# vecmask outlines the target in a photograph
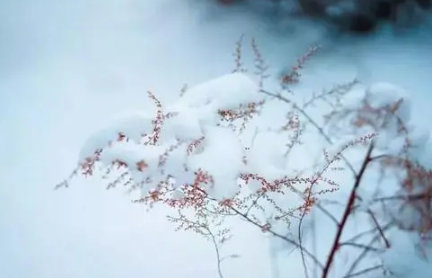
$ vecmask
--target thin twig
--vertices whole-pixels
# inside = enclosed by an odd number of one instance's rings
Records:
[[[283,240],[293,245],[301,250],[314,261],[314,263],[320,267],[321,269],[324,267],[322,263],[318,260],[316,256],[299,244],[293,240],[274,231],[270,228],[266,227],[266,225],[262,225],[258,223],[252,219],[247,215],[243,213],[231,205],[228,205],[228,208],[233,211],[239,216],[243,218],[243,219],[257,227],[259,227],[263,232],[264,230],[267,232],[278,238]],[[199,188],[197,188],[197,190],[203,193],[209,200],[216,201],[216,200],[208,196],[207,192]]]
[[[287,103],[292,105],[294,109],[298,110],[315,128],[323,137],[329,144],[333,144],[333,142],[329,136],[325,133],[323,128],[319,126],[317,122],[314,120],[312,118],[305,110],[300,107],[295,103],[284,97],[282,95],[273,93],[266,90],[261,89],[260,92],[265,94],[276,98],[283,102]],[[340,156],[350,170],[353,174],[355,177],[357,173],[354,168],[345,156],[341,154]]]
[[[278,233],[270,229],[266,229],[266,231],[274,236],[283,240],[295,246],[301,250],[314,261],[314,263],[323,268],[323,264],[316,258],[316,256],[293,240],[289,239],[289,238]],[[261,225],[248,217],[248,216],[244,214],[235,208],[233,207],[229,207],[248,222],[258,227],[262,230],[265,228],[263,225]]]
[[[209,234],[212,242],[215,248],[216,258],[217,256],[217,265],[219,278],[224,278],[223,273],[222,275],[221,263],[222,261],[220,255],[219,246],[216,239],[215,235],[208,229]]]
[[[337,225],[339,224],[337,219],[326,209],[318,203],[316,203],[315,206],[319,209],[327,216],[332,220],[332,222],[336,224]]]
[[[385,244],[386,248],[390,248],[390,244],[384,233],[383,229],[382,228],[378,222],[373,212],[372,212],[369,208],[368,213],[371,217],[375,225],[379,232],[379,233]]]
[[[302,246],[303,246],[302,237],[302,232],[301,227],[302,229],[302,224],[305,214],[306,213],[303,213],[298,226],[298,235],[299,245]],[[300,250],[302,261],[303,268],[305,275],[306,278],[309,278],[308,271],[304,254],[303,249],[300,249]]]
[[[365,249],[369,251],[376,251],[374,252],[380,251],[380,249],[367,245],[351,242],[344,242],[339,244],[339,247],[345,246],[349,246],[358,248]]]
[[[350,268],[347,272],[346,276],[348,276],[348,277],[353,274],[355,269],[356,269],[359,264],[363,259],[370,251],[370,249],[364,249],[362,252],[353,263],[350,267]],[[369,246],[373,244],[374,242],[378,240],[380,236],[379,235],[375,235],[369,242],[367,245]]]
[[[371,267],[370,267],[357,272],[353,273],[349,275],[344,276],[343,278],[350,278],[362,275],[363,274],[376,270],[384,268],[383,267],[383,265],[379,265]]]

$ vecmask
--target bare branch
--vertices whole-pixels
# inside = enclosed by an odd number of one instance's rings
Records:
[[[329,254],[328,258],[323,271],[322,278],[328,277],[330,268],[333,262],[334,257],[336,254],[340,244],[340,239],[346,223],[351,213],[358,187],[359,187],[363,176],[370,161],[370,158],[374,147],[374,143],[371,143],[366,154],[366,155],[356,179],[350,195],[343,215]]]

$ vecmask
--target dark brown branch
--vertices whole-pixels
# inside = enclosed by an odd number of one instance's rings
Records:
[[[344,229],[348,219],[352,211],[353,206],[356,198],[357,190],[361,182],[363,176],[370,161],[371,156],[374,146],[373,141],[369,147],[359,172],[356,177],[354,185],[352,189],[344,212],[340,223],[334,240],[326,263],[324,267],[323,272],[321,277],[324,278],[328,277],[331,266],[334,260],[336,254],[340,245],[340,240]]]

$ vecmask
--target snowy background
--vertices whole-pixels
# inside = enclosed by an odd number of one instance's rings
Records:
[[[240,34],[254,37],[275,74],[290,66],[298,55],[313,43],[321,43],[325,48],[305,73],[301,90],[314,90],[356,77],[363,82],[380,81],[393,82],[412,93],[415,121],[428,128],[432,114],[431,108],[432,33],[419,29],[395,36],[387,29],[367,38],[330,37],[316,25],[293,22],[294,31],[281,35],[285,27],[236,8],[221,9],[179,0],[137,1],[132,0],[18,1],[0,1],[0,123],[1,133],[0,156],[0,277],[10,278],[143,277],[217,277],[213,248],[197,235],[186,233],[175,233],[171,224],[164,219],[164,210],[157,210],[147,213],[144,207],[130,204],[129,197],[118,190],[104,191],[101,184],[77,179],[69,190],[53,191],[52,187],[69,174],[75,165],[81,145],[89,134],[117,113],[132,109],[145,109],[151,105],[145,91],[152,90],[163,102],[172,99],[186,82],[192,85],[231,71],[233,67],[232,53]],[[266,245],[250,234],[240,236],[232,249],[244,255],[240,260],[226,264],[226,277],[269,277]],[[257,242],[251,247],[250,240]]]

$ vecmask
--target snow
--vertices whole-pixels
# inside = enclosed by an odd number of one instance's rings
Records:
[[[344,133],[342,138],[353,135],[360,136],[373,133],[378,135],[375,140],[375,144],[376,148],[389,154],[398,155],[401,151],[406,143],[408,137],[414,146],[408,151],[414,155],[420,149],[424,149],[428,141],[428,132],[412,124],[411,118],[412,110],[411,100],[408,93],[402,88],[394,84],[386,82],[376,82],[365,88],[357,89],[351,94],[346,95],[341,101],[343,110],[341,116],[334,120],[336,131]],[[360,118],[360,123],[364,120],[369,122],[365,125],[357,126]],[[370,112],[374,110],[377,112]]]
[[[284,178],[287,174],[287,159],[284,155],[286,151],[286,139],[277,132],[267,131],[262,131],[256,135],[252,144],[246,155],[248,165],[247,169],[248,173],[253,173],[265,178],[268,182],[272,182],[277,179]],[[254,192],[262,187],[262,185],[259,181],[250,181],[248,185]]]
[[[197,109],[193,110],[188,107],[181,106],[177,105],[178,106],[168,106],[167,111],[169,113],[176,113],[176,115],[170,118],[165,120],[164,127],[162,130],[161,135],[162,141],[168,140],[174,138],[180,141],[188,141],[199,138],[203,137],[203,132],[201,128],[200,121],[200,114],[203,114],[197,112]]]
[[[153,129],[152,120],[154,116],[140,111],[136,111],[125,115],[119,116],[109,124],[109,125],[95,133],[84,143],[80,151],[79,160],[81,162],[87,158],[92,156],[96,150],[103,149],[107,146],[109,142],[116,141],[120,134],[127,136],[131,141],[140,142],[143,134],[148,134]]]
[[[181,97],[180,103],[191,108],[197,108],[205,106],[211,107],[214,113],[218,109],[235,109],[239,107],[239,105],[244,104],[257,102],[263,97],[258,93],[259,89],[256,83],[249,77],[242,73],[236,73],[224,75],[198,85],[187,90],[182,98]]]
[[[229,109],[237,109],[243,105],[261,100],[254,81],[243,73],[231,73],[193,87],[177,100],[163,107],[170,117],[163,119],[160,141],[155,145],[145,144],[144,134],[151,134],[153,128],[151,115],[139,112],[122,118],[91,137],[84,145],[81,154],[89,154],[102,148],[98,161],[106,166],[120,162],[126,165],[135,183],[140,184],[143,196],[169,178],[175,188],[171,196],[175,200],[180,200],[185,197],[181,184],[187,186],[194,183],[196,173],[204,173],[212,178],[207,182],[199,185],[212,198],[220,201],[233,198],[239,194],[241,189],[239,177],[243,174],[254,174],[270,182],[289,176],[296,159],[285,155],[287,147],[286,137],[279,131],[264,129],[256,127],[251,143],[247,148],[238,134],[228,126],[222,125],[217,111]],[[407,136],[413,145],[408,154],[414,160],[425,158],[424,150],[429,144],[429,134],[411,122],[411,103],[406,91],[395,85],[381,82],[356,91],[353,96],[347,95],[342,101],[347,112],[339,119],[352,126],[358,117],[370,120],[378,137],[374,139],[376,150],[386,154],[398,155],[403,151]],[[260,218],[271,226],[272,230],[285,236],[297,243],[300,235],[305,242],[309,242],[316,208],[302,219],[294,217],[288,222],[276,220],[272,211],[275,207],[264,205],[264,214]],[[393,220],[401,230],[409,231],[422,228],[422,215],[418,208],[420,204],[412,205],[401,201],[392,203],[387,209],[387,217]],[[343,134],[326,149],[328,161],[323,161],[322,166],[326,164],[354,143],[365,129],[344,129],[339,127]],[[409,277],[416,270],[393,262],[399,260],[398,245],[394,245],[381,256],[386,268],[395,273]],[[267,195],[277,207],[276,212],[302,205],[300,196],[292,193],[287,196],[269,192]],[[357,195],[363,198],[357,211],[367,213],[374,202],[374,191],[361,187]],[[296,246],[284,243],[279,239],[270,237],[270,248],[274,254],[279,254],[284,250],[291,249]],[[247,186],[254,192],[262,188],[262,183],[258,180],[250,180]],[[129,139],[115,140],[117,134],[123,134]],[[422,184],[415,184],[414,188],[419,190],[424,188]],[[318,192],[322,189],[316,185],[311,192]],[[188,147],[198,142],[191,153]],[[161,165],[161,157],[167,158]],[[404,132],[400,132],[402,121]],[[394,194],[405,194],[400,190]],[[303,188],[296,188],[301,192]]]
[[[128,165],[128,170],[136,183],[145,186],[143,190],[147,192],[151,189],[156,187],[157,183],[145,183],[149,179],[158,182],[162,179],[159,173],[159,158],[165,151],[166,147],[162,146],[141,145],[133,142],[117,142],[102,152],[100,156],[100,161],[108,167],[115,162],[119,161]],[[143,163],[142,170],[139,164],[142,160]]]
[[[410,120],[411,109],[411,105],[408,93],[405,90],[394,84],[389,83],[379,82],[371,85],[366,91],[366,98],[369,104],[373,108],[378,109],[382,107],[391,106],[397,104],[399,104],[394,114],[404,123],[408,123]]]
[[[141,184],[149,180],[144,187],[143,192],[156,187],[157,183],[164,180],[162,170],[159,164],[160,158],[169,147],[178,143],[182,145],[168,154],[167,163],[163,165],[163,171],[178,180],[177,184],[192,183],[191,173],[203,170],[212,176],[214,183],[205,188],[212,197],[219,199],[231,198],[239,191],[238,180],[244,167],[243,159],[245,148],[234,131],[226,127],[217,127],[218,110],[237,109],[242,105],[262,100],[259,96],[256,83],[243,73],[231,73],[191,88],[177,102],[167,106],[167,113],[174,115],[165,119],[160,138],[160,144],[155,146],[143,144],[144,135],[151,134],[153,129],[151,115],[140,113],[132,114],[113,122],[112,126],[106,127],[89,138],[82,148],[80,157],[82,162],[85,158],[91,157],[96,150],[103,150],[99,159],[107,167],[113,163],[120,161],[126,164],[135,182]],[[187,145],[204,136],[201,147],[204,151],[194,152],[187,157]],[[119,134],[124,135],[131,140],[115,141]],[[137,164],[141,161],[145,162],[145,170],[137,169]],[[184,166],[189,170],[186,172]]]
[[[185,197],[185,193],[179,188],[178,188],[174,190],[171,197],[174,200],[181,200]]]
[[[239,189],[237,180],[243,167],[242,157],[243,157],[244,148],[235,134],[235,133],[226,128],[216,127],[207,127],[205,134],[206,137],[203,143],[203,152],[196,155],[191,156],[188,162],[188,166],[195,171],[201,169],[207,172],[213,177],[214,183],[210,185],[210,188],[206,188],[210,196],[219,199],[232,198],[237,193]]]
[[[391,248],[384,252],[381,256],[385,264],[387,269],[391,271],[395,277],[418,278],[425,278],[430,277],[432,266],[427,258],[418,258],[422,256],[418,248],[420,243],[414,234],[398,232],[399,231],[394,231],[391,235],[390,240],[391,244]],[[431,256],[430,251],[425,254]]]
[[[43,0],[37,3],[28,3],[25,9],[15,1],[0,2],[0,20],[6,29],[1,34],[4,42],[0,57],[2,64],[0,83],[0,123],[5,142],[0,146],[3,159],[0,194],[0,224],[2,228],[0,277],[136,277],[216,277],[213,250],[195,234],[172,232],[172,223],[165,223],[166,210],[144,212],[142,207],[129,204],[129,196],[101,190],[105,185],[93,180],[76,179],[67,191],[52,192],[51,187],[70,173],[84,137],[100,123],[122,111],[136,111],[120,117],[84,144],[80,160],[93,154],[95,149],[107,148],[101,157],[106,164],[119,157],[132,164],[145,157],[154,169],[156,156],[178,141],[188,141],[205,136],[203,126],[213,126],[220,118],[213,112],[224,105],[204,96],[193,110],[187,101],[180,105],[177,89],[185,82],[194,84],[231,71],[233,44],[241,33],[254,36],[273,71],[288,67],[309,45],[323,40],[315,36],[317,28],[308,26],[298,33],[287,21],[279,26],[263,24],[259,17],[239,14],[236,7],[217,12],[196,12],[196,1],[189,6],[182,1],[163,0],[154,2],[81,0],[64,3]],[[364,84],[385,81],[405,87],[412,100],[411,137],[419,146],[412,155],[430,166],[432,150],[427,130],[423,131],[416,124],[430,128],[430,42],[430,29],[413,34],[381,35],[371,38],[341,40],[330,35],[323,41],[325,52],[305,69],[302,81],[293,91],[302,94],[345,80],[346,72],[355,72]],[[224,261],[225,277],[269,277],[267,252],[255,247],[265,244],[251,229],[234,235],[238,249],[228,245],[226,250],[240,251],[242,258],[235,262]],[[400,233],[391,238],[393,247],[385,260],[388,268],[422,278],[430,273],[430,263],[420,261],[411,248],[415,240],[405,240],[406,233]],[[162,99],[164,112],[177,111],[178,115],[167,120],[160,146],[137,145],[142,132],[151,130],[155,112],[144,94],[148,88]],[[252,150],[257,158],[268,150],[273,155],[256,163],[255,168],[271,178],[281,176],[285,166],[276,152],[278,141],[269,140],[266,148],[264,139]],[[193,173],[177,170],[185,156],[186,143],[168,157],[167,165],[179,183],[190,183],[193,179]],[[279,260],[282,277],[288,276],[303,277],[299,256],[289,256],[280,245],[284,257]],[[318,252],[323,260],[333,236],[332,225],[323,215],[319,231]],[[289,168],[310,159],[309,154],[300,153],[288,159]],[[116,142],[119,130],[131,138],[128,142]],[[231,196],[230,187],[211,194]],[[241,101],[229,101],[236,93],[226,95],[229,108]],[[136,179],[142,180],[145,174],[135,170]],[[400,147],[399,139],[394,138],[393,150]],[[173,196],[180,199],[183,195],[177,189]],[[168,264],[160,265],[160,253]],[[214,90],[213,94],[225,94],[223,90]],[[369,223],[359,221],[358,227]],[[251,59],[246,51],[245,60]],[[213,163],[224,166],[230,163]],[[352,236],[349,229],[345,236]]]

